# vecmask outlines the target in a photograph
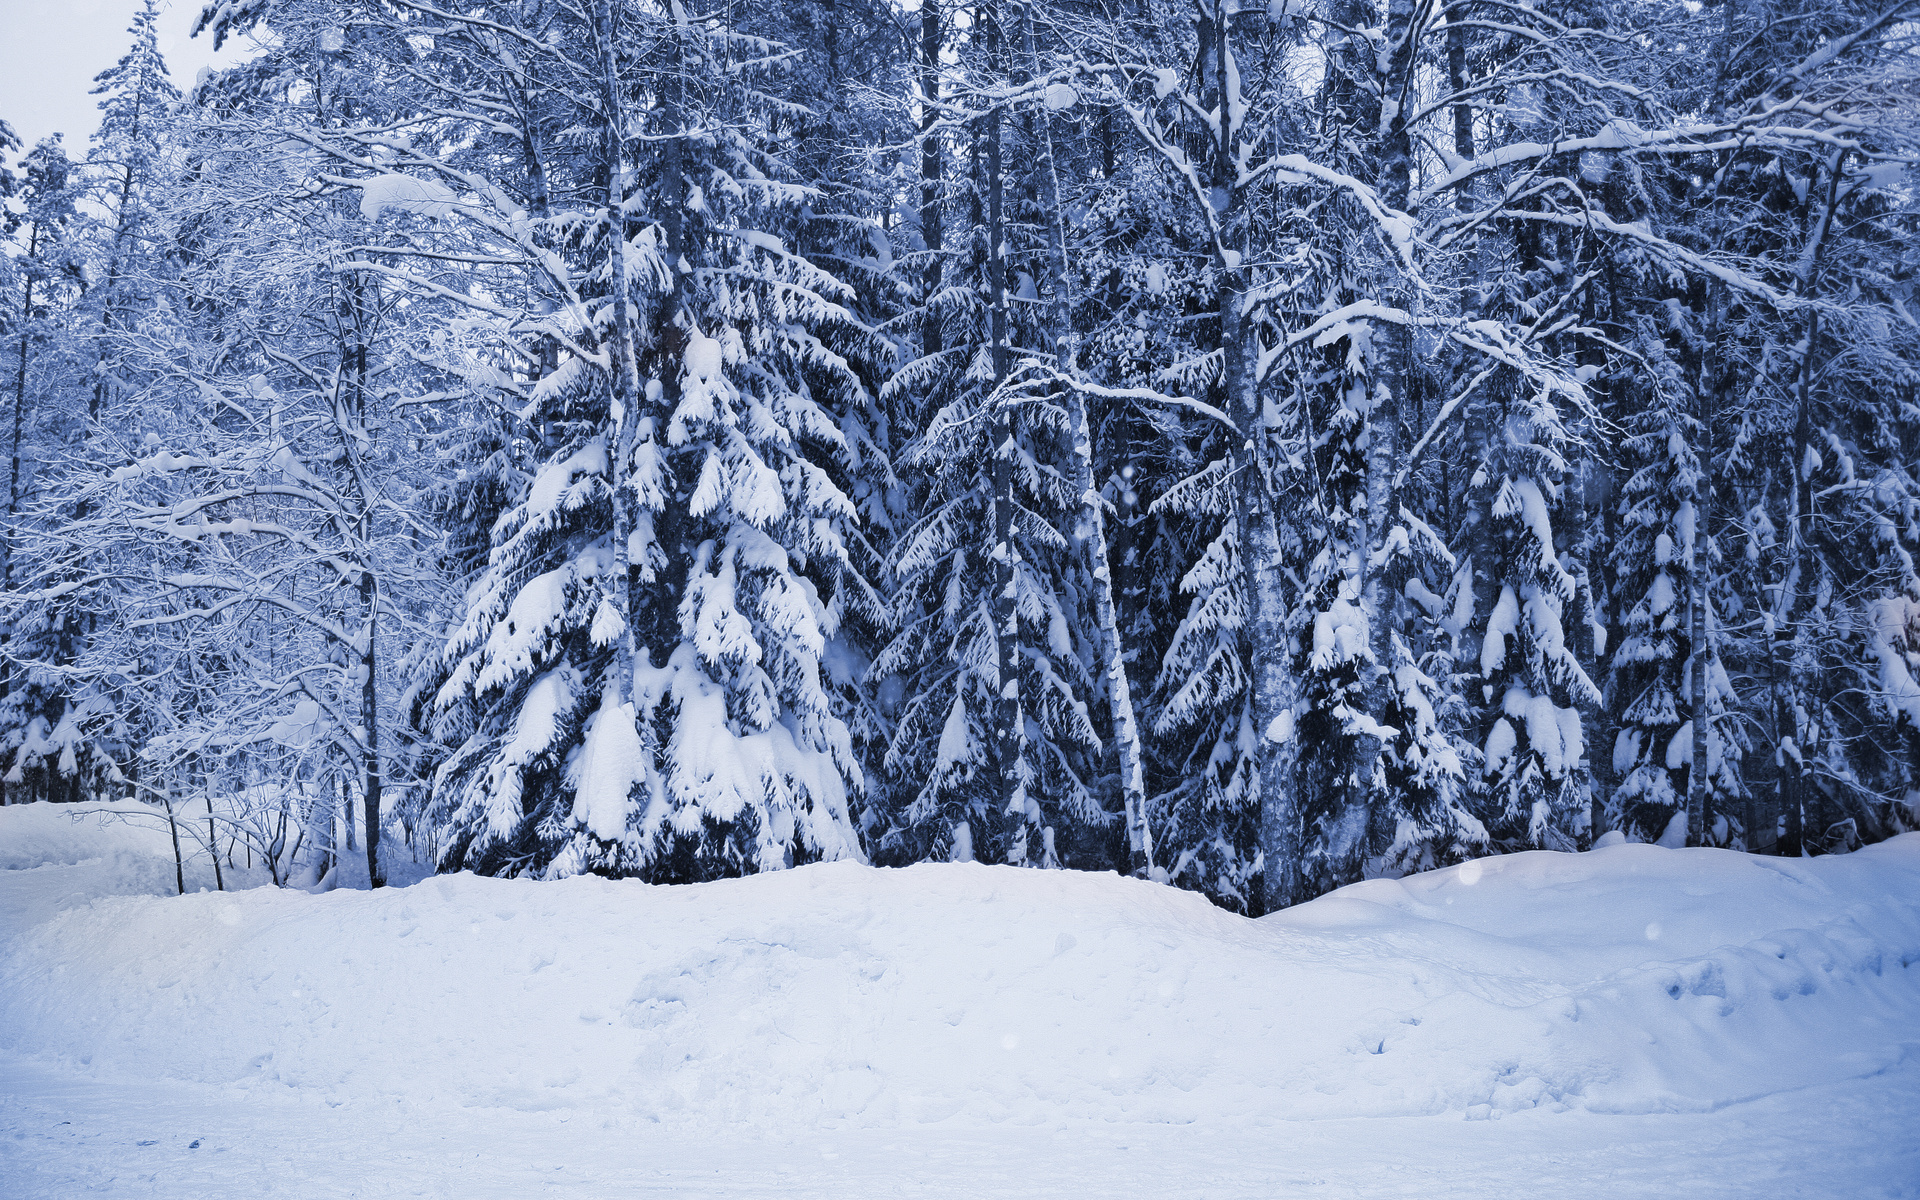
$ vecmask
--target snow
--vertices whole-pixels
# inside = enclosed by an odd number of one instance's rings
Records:
[[[1500,595],[1489,617],[1487,629],[1482,643],[1480,661],[1482,675],[1491,677],[1504,665],[1506,653],[1506,640],[1515,635],[1521,610],[1511,585],[1503,585]]]
[[[710,384],[722,378],[723,350],[720,342],[695,330],[690,333],[685,352],[685,369],[688,378],[702,383]]]
[[[1315,615],[1312,638],[1313,642],[1310,663],[1313,670],[1328,671],[1354,659],[1370,657],[1368,623],[1365,613],[1342,595],[1332,600],[1326,610]]]
[[[1676,594],[1671,577],[1667,572],[1661,571],[1656,574],[1649,588],[1647,599],[1648,609],[1652,616],[1661,616],[1673,608],[1676,598]]]
[[[730,409],[740,396],[724,373],[725,348],[719,340],[707,336],[696,329],[689,331],[684,356],[685,373],[682,379],[680,400],[669,423],[668,440],[673,445],[685,444],[695,428],[714,420],[730,425],[736,420]]]
[[[1540,757],[1549,777],[1559,778],[1577,764],[1577,742],[1574,755],[1569,756],[1563,741],[1563,727],[1559,710],[1548,696],[1535,695],[1528,698],[1525,714],[1529,744]]]
[[[576,508],[590,494],[574,486],[585,477],[604,476],[609,468],[604,438],[593,438],[565,458],[552,461],[542,466],[529,490],[525,506],[530,514],[543,515],[553,512],[564,499],[566,509]]]
[[[1681,725],[1669,741],[1664,758],[1664,764],[1669,771],[1675,771],[1690,764],[1693,756],[1693,722],[1689,720]]]
[[[1550,572],[1566,577],[1553,551],[1554,541],[1547,501],[1537,481],[1523,477],[1512,482],[1520,504],[1521,517],[1540,549],[1542,565]]]
[[[1579,766],[1585,755],[1585,741],[1582,721],[1578,707],[1555,707],[1554,715],[1559,727],[1559,735],[1562,747],[1564,769],[1570,772]]]
[[[1512,756],[1517,744],[1517,732],[1505,717],[1495,721],[1489,733],[1484,751],[1488,772],[1498,772]]]
[[[1688,814],[1684,806],[1672,815],[1656,843],[1660,848],[1679,849],[1686,847],[1687,836]]]
[[[589,578],[597,562],[588,555],[532,578],[517,593],[504,619],[494,624],[487,637],[485,664],[475,679],[474,688],[480,690],[498,685],[532,664],[552,632],[559,627],[571,606],[570,593],[585,573]]]
[[[843,776],[840,764],[852,762],[846,743],[826,733],[818,744],[789,718],[766,713],[767,725],[756,733],[730,715],[726,692],[709,673],[695,644],[681,643],[663,667],[636,670],[636,694],[641,712],[655,712],[665,703],[678,713],[662,759],[667,765],[662,787],[654,789],[639,825],[645,839],[657,836],[666,822],[683,835],[700,829],[705,819],[729,823],[749,809],[757,814],[752,861],[763,871],[787,866],[788,843],[798,829],[801,841],[824,860],[866,861],[849,816],[848,787],[861,782],[856,766]],[[704,560],[695,574],[705,574]]]
[[[574,816],[594,837],[607,842],[620,841],[626,832],[631,805],[630,796],[634,785],[648,782],[647,756],[639,735],[634,707],[610,689],[603,696],[574,767],[575,800]]]
[[[528,689],[515,721],[513,734],[491,764],[489,824],[496,836],[508,836],[522,816],[523,771],[539,756],[548,752],[561,732],[562,721],[574,706],[578,674],[562,665],[539,675]]]
[[[1880,681],[1883,703],[1890,712],[1903,715],[1914,728],[1920,728],[1920,684],[1915,681],[1920,673],[1920,601],[1906,596],[1893,596],[1870,601],[1867,606],[1869,648],[1880,663]]]
[[[360,183],[362,189],[361,212],[369,220],[377,219],[388,210],[407,212],[428,217],[444,217],[450,213],[457,198],[452,190],[438,181],[401,174],[383,174],[368,178]]]
[[[1628,844],[1584,854],[1530,852],[1349,888],[1259,922],[1228,915],[1189,893],[1109,875],[951,863],[884,871],[842,861],[687,888],[579,877],[551,883],[448,875],[378,892],[257,890],[174,896],[165,840],[34,804],[0,811],[0,1174],[9,1196],[222,1195],[241,1177],[290,1195],[513,1195],[1088,1196],[1146,1187],[1180,1196],[1920,1196],[1920,1148],[1910,1126],[1920,1087],[1913,1031],[1920,1003],[1920,834],[1841,856],[1794,860]]]
[[[957,691],[942,729],[935,760],[935,774],[943,773],[958,765],[962,765],[969,761],[968,749],[970,742],[969,726],[963,693]]]
[[[291,713],[276,718],[266,731],[265,736],[278,744],[297,749],[307,748],[324,736],[328,725],[317,702],[310,698],[302,698],[295,705]]]

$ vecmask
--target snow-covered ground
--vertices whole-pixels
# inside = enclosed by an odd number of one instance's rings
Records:
[[[445,876],[381,892],[254,889],[177,897],[166,836],[35,805],[0,810],[0,1195],[325,1196],[1100,1196],[1920,1196],[1920,834],[1841,857],[1791,861],[1637,845],[1489,859],[1396,882],[1371,881],[1258,923],[1226,915],[1185,893],[1109,876],[931,864],[893,872],[832,864],[700,887],[662,888],[582,877],[552,884]]]

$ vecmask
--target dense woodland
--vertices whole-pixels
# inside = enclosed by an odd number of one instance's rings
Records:
[[[160,59],[148,0],[122,60],[97,77],[104,121],[87,149],[6,141],[0,356],[12,412],[0,714],[6,801],[147,798],[229,854],[272,866],[364,853],[376,886],[394,853],[483,874],[694,881],[829,859],[959,860],[1138,873],[1258,915],[1351,882],[1503,851],[1588,848],[1601,833],[1785,854],[1842,852],[1920,824],[1920,2],[1913,0],[995,0],[899,7],[881,0],[228,0],[206,7],[197,36],[258,41],[255,57],[181,90]]]

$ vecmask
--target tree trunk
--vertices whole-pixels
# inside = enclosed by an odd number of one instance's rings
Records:
[[[1687,795],[1687,842],[1694,846],[1707,845],[1707,796],[1710,768],[1710,721],[1707,665],[1712,656],[1708,638],[1711,564],[1708,548],[1713,461],[1712,446],[1717,395],[1724,366],[1717,352],[1723,302],[1719,289],[1710,285],[1712,314],[1704,374],[1699,387],[1702,444],[1698,455],[1699,473],[1694,487],[1692,536],[1688,547],[1690,676],[1689,691],[1692,742]]]
[[[637,394],[628,283],[625,260],[624,164],[621,98],[616,70],[614,30],[611,0],[596,0],[593,11],[595,39],[601,71],[604,168],[606,172],[605,211],[614,318],[607,339],[609,391],[609,419],[614,427],[610,474],[613,481],[613,568],[608,574],[613,594],[603,599],[619,614],[622,628],[614,646],[613,676],[615,703],[630,709],[634,702],[635,652],[629,549],[634,522],[631,491],[621,483],[634,450],[639,419],[635,406]]]
[[[24,427],[24,399],[30,353],[30,330],[32,318],[32,301],[34,280],[29,273],[24,289],[12,428],[9,503],[9,529],[7,533],[9,544],[4,563],[0,565],[0,585],[11,587],[11,524],[18,514],[21,498],[21,451]],[[37,236],[29,245],[27,257],[30,264],[37,240]]]
[[[1788,568],[1785,572],[1789,594],[1784,598],[1785,628],[1776,635],[1776,645],[1784,639],[1789,647],[1784,692],[1778,696],[1777,719],[1782,727],[1777,735],[1782,741],[1791,737],[1795,753],[1790,756],[1777,747],[1780,803],[1789,825],[1782,854],[1806,855],[1808,784],[1803,766],[1808,730],[1802,701],[1812,690],[1806,674],[1811,671],[1819,651],[1808,628],[1818,593],[1818,566],[1814,552],[1813,483],[1808,459],[1815,437],[1812,390],[1819,333],[1818,309],[1807,307],[1805,341],[1798,373],[1792,467],[1795,493]],[[1818,263],[1835,208],[1844,159],[1842,152],[1827,162],[1828,178],[1823,208],[1816,220],[1798,284],[1801,299],[1811,297],[1817,283]]]
[[[1220,298],[1224,377],[1230,416],[1239,432],[1234,444],[1234,517],[1238,531],[1252,672],[1251,708],[1256,736],[1255,764],[1259,787],[1258,833],[1264,884],[1262,899],[1265,912],[1278,911],[1301,901],[1297,802],[1294,793],[1294,710],[1297,688],[1286,642],[1287,595],[1276,521],[1261,454],[1264,437],[1252,373],[1251,333],[1243,311],[1245,280],[1237,270],[1228,276]]]
[[[1273,502],[1266,471],[1266,432],[1253,371],[1258,352],[1245,299],[1251,283],[1244,242],[1248,218],[1233,156],[1234,122],[1222,119],[1209,155],[1219,232],[1214,265],[1220,284],[1217,298],[1224,406],[1236,432],[1230,449],[1234,477],[1233,502],[1252,673],[1250,704],[1257,741],[1253,753],[1258,789],[1258,839],[1263,887],[1254,908],[1271,913],[1301,901],[1300,836],[1295,788],[1294,715],[1297,688],[1286,640],[1288,598]],[[1222,114],[1237,112],[1227,15],[1221,8],[1203,9],[1199,35],[1206,101]]]
[[[526,177],[528,218],[543,230],[550,215],[551,185],[545,166],[533,100],[524,85],[525,79],[516,62],[508,58],[504,63],[515,80],[512,96],[520,120],[522,167]],[[536,341],[535,363],[530,372],[535,379],[544,379],[558,368],[560,346],[551,334],[541,334]],[[534,273],[534,312],[543,319],[549,317],[557,306],[554,288],[542,270]],[[544,423],[537,432],[543,449],[550,449],[551,423]],[[551,237],[539,236],[536,241],[545,249]]]
[[[1001,113],[997,105],[985,115],[988,181],[988,275],[990,294],[991,363],[993,368],[991,477],[994,532],[994,588],[991,599],[991,616],[996,636],[996,694],[994,736],[999,812],[1012,815],[1016,802],[1016,777],[1019,752],[1019,695],[1016,669],[1018,628],[1016,565],[1013,528],[1014,490],[1011,409],[1001,394],[1009,373],[1009,330],[1005,259],[1004,184],[1002,165]],[[1010,861],[1023,861],[1027,834],[1023,804],[1008,844]],[[998,62],[999,37],[997,27],[988,25],[990,62]]]
[[[1144,878],[1154,874],[1152,838],[1146,815],[1144,756],[1126,668],[1126,657],[1116,609],[1103,502],[1094,475],[1092,438],[1085,394],[1070,383],[1063,399],[1068,408],[1073,448],[1074,485],[1080,500],[1080,522],[1093,572],[1092,592],[1111,709],[1112,733],[1119,763],[1124,817],[1127,829],[1129,873]],[[1055,337],[1056,365],[1069,382],[1078,378],[1073,332],[1073,296],[1061,191],[1049,116],[1042,108],[1042,150],[1048,194],[1046,200],[1054,218],[1048,225],[1055,279],[1054,292],[1059,323]],[[1029,17],[1027,28],[1028,49],[1039,66]]]
[[[383,773],[380,755],[380,732],[377,678],[377,626],[378,604],[372,572],[368,570],[361,573],[360,598],[365,619],[361,660],[361,717],[364,731],[363,754],[363,786],[364,832],[370,887],[379,889],[387,882],[379,854]]]
[[[1372,390],[1367,418],[1366,499],[1367,555],[1360,565],[1374,666],[1365,693],[1370,716],[1381,726],[1392,697],[1391,674],[1395,638],[1402,626],[1400,587],[1404,587],[1404,559],[1383,556],[1398,515],[1394,479],[1398,466],[1399,427],[1410,375],[1411,329],[1404,323],[1375,321],[1373,327],[1374,352],[1368,365]],[[1402,209],[1410,193],[1412,161],[1411,138],[1398,104],[1409,95],[1412,64],[1411,0],[1389,0],[1385,70],[1381,77],[1381,195],[1388,207]],[[1371,793],[1385,743],[1381,737],[1368,732],[1357,739],[1355,764],[1349,778],[1348,810],[1366,812],[1373,804]],[[1412,297],[1397,283],[1402,264],[1391,259],[1380,266],[1379,278],[1386,285],[1378,299],[1387,304],[1405,303]]]
[[[217,833],[212,795],[212,788],[210,780],[206,773],[200,768],[196,757],[194,775],[199,780],[207,813],[207,827],[208,831],[207,846],[216,879],[216,890],[224,892],[224,880],[217,845]]]
[[[359,679],[361,735],[359,743],[363,781],[364,838],[370,888],[383,887],[386,879],[380,860],[380,812],[383,770],[380,756],[378,674],[378,619],[381,600],[376,578],[373,519],[373,486],[365,477],[363,449],[374,436],[369,426],[370,346],[375,324],[364,276],[351,272],[342,280],[348,296],[348,326],[352,335],[343,357],[343,372],[348,392],[337,416],[349,469],[348,499],[356,505],[351,532],[359,546],[359,572],[355,587],[360,629],[351,648]],[[349,806],[346,812],[347,850],[352,850],[352,814]]]
[[[927,258],[922,277],[922,304],[924,309],[939,292],[943,277],[943,234],[941,208],[942,158],[937,134],[933,130],[937,118],[933,103],[938,99],[941,38],[938,8],[934,0],[923,0],[921,11],[921,83],[923,106],[921,125],[921,184],[920,231]],[[930,357],[944,348],[940,316],[935,310],[922,313],[922,354]]]
[[[176,868],[177,895],[185,895],[183,860],[175,814],[168,791],[163,787],[160,793],[166,812]]]

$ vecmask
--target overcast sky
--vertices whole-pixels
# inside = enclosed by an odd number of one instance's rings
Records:
[[[0,118],[11,123],[27,147],[52,132],[63,132],[70,157],[82,158],[98,122],[98,98],[89,94],[94,75],[116,63],[132,41],[126,30],[140,0],[0,0]],[[172,0],[162,5],[158,39],[174,82],[184,92],[193,85],[201,69],[215,63],[210,36],[188,37],[202,0]],[[234,40],[218,56],[220,66],[236,61]]]

